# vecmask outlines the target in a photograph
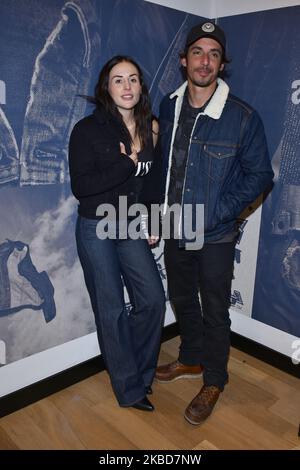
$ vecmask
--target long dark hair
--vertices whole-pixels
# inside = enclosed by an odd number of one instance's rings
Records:
[[[140,83],[141,85],[141,95],[139,100],[134,109],[134,116],[136,127],[136,133],[141,143],[142,148],[144,147],[151,134],[151,121],[152,117],[151,108],[151,104],[148,90],[145,83],[142,71],[138,64],[129,56],[125,56],[117,55],[112,58],[105,64],[100,72],[98,80],[95,89],[95,100],[96,106],[102,106],[109,113],[115,116],[120,120],[125,131],[128,135],[132,143],[132,140],[128,130],[116,105],[108,92],[109,78],[110,72],[114,66],[122,62],[129,62],[137,69]]]

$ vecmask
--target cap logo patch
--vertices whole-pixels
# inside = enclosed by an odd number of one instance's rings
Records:
[[[202,25],[202,30],[207,33],[212,33],[215,29],[215,27],[213,23],[208,22]]]

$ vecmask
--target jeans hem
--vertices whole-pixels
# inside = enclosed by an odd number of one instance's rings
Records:
[[[186,366],[193,366],[202,365],[202,361],[197,359],[198,360],[189,360],[181,359],[181,356],[179,356],[178,359],[178,361],[182,364]]]
[[[122,407],[127,408],[125,407],[130,407],[135,404],[141,400],[146,397],[146,392],[144,395],[134,401],[129,404],[121,404],[119,401],[119,406]]]

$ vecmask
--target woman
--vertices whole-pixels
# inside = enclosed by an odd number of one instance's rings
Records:
[[[158,122],[152,119],[149,96],[140,67],[130,57],[116,56],[106,63],[101,72],[95,90],[96,107],[93,114],[79,121],[72,131],[69,148],[69,160],[72,192],[79,201],[76,234],[77,248],[95,318],[100,349],[111,380],[112,386],[120,406],[131,406],[140,410],[153,411],[153,406],[145,394],[153,393],[151,388],[158,356],[165,304],[164,293],[158,270],[146,238],[131,239],[120,235],[122,229],[130,223],[130,218],[124,218],[119,211],[119,200],[121,196],[126,198],[128,207],[140,201],[145,177],[151,178],[151,168],[158,131]],[[101,217],[108,204],[116,211],[115,236],[108,230],[106,238],[97,236]],[[129,315],[124,300],[123,280],[127,289],[131,305]]]

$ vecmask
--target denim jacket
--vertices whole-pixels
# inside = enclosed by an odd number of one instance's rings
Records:
[[[66,2],[61,11],[61,16],[56,26],[47,39],[45,45],[36,58],[31,85],[29,99],[26,110],[20,156],[20,184],[24,185],[64,183],[69,180],[67,152],[69,136],[74,125],[84,114],[87,102],[77,94],[88,94],[89,85],[92,73],[99,56],[98,49],[100,38],[96,28],[98,20],[92,0],[77,0]],[[72,43],[72,48],[67,46]]]
[[[43,47],[37,56],[35,61],[24,122],[21,146],[19,150],[13,127],[2,109],[0,109],[0,184],[4,184],[19,181],[21,185],[50,184],[64,183],[69,180],[67,152],[69,136],[74,125],[84,114],[86,109],[86,101],[77,95],[88,94],[92,76],[99,60],[99,52],[101,40],[99,30],[101,16],[98,12],[97,0],[75,0],[67,2],[63,5],[57,23],[47,38]],[[30,15],[29,8],[28,19]]]
[[[257,112],[246,103],[229,93],[229,87],[222,79],[218,79],[218,86],[213,96],[203,112],[198,114],[191,133],[186,166],[182,197],[180,225],[184,219],[184,209],[186,204],[190,204],[192,208],[193,219],[193,230],[195,230],[195,213],[197,204],[204,204],[204,241],[211,241],[217,240],[227,233],[233,230],[236,224],[236,219],[244,209],[258,197],[271,183],[273,176],[267,146],[263,124]],[[160,128],[163,163],[164,189],[164,205],[163,214],[166,214],[174,141],[184,95],[187,85],[186,81],[181,87],[163,99],[160,109]],[[178,228],[181,235],[180,245],[184,246],[187,241],[182,226]]]
[[[8,240],[0,244],[0,318],[9,315],[28,309],[37,310],[42,310],[45,320],[47,323],[54,319],[56,315],[56,307],[54,297],[54,288],[46,271],[38,272],[32,261],[29,246],[21,241],[14,241]],[[13,290],[17,291],[17,295],[13,296]],[[17,264],[16,269],[13,269],[13,264]]]

